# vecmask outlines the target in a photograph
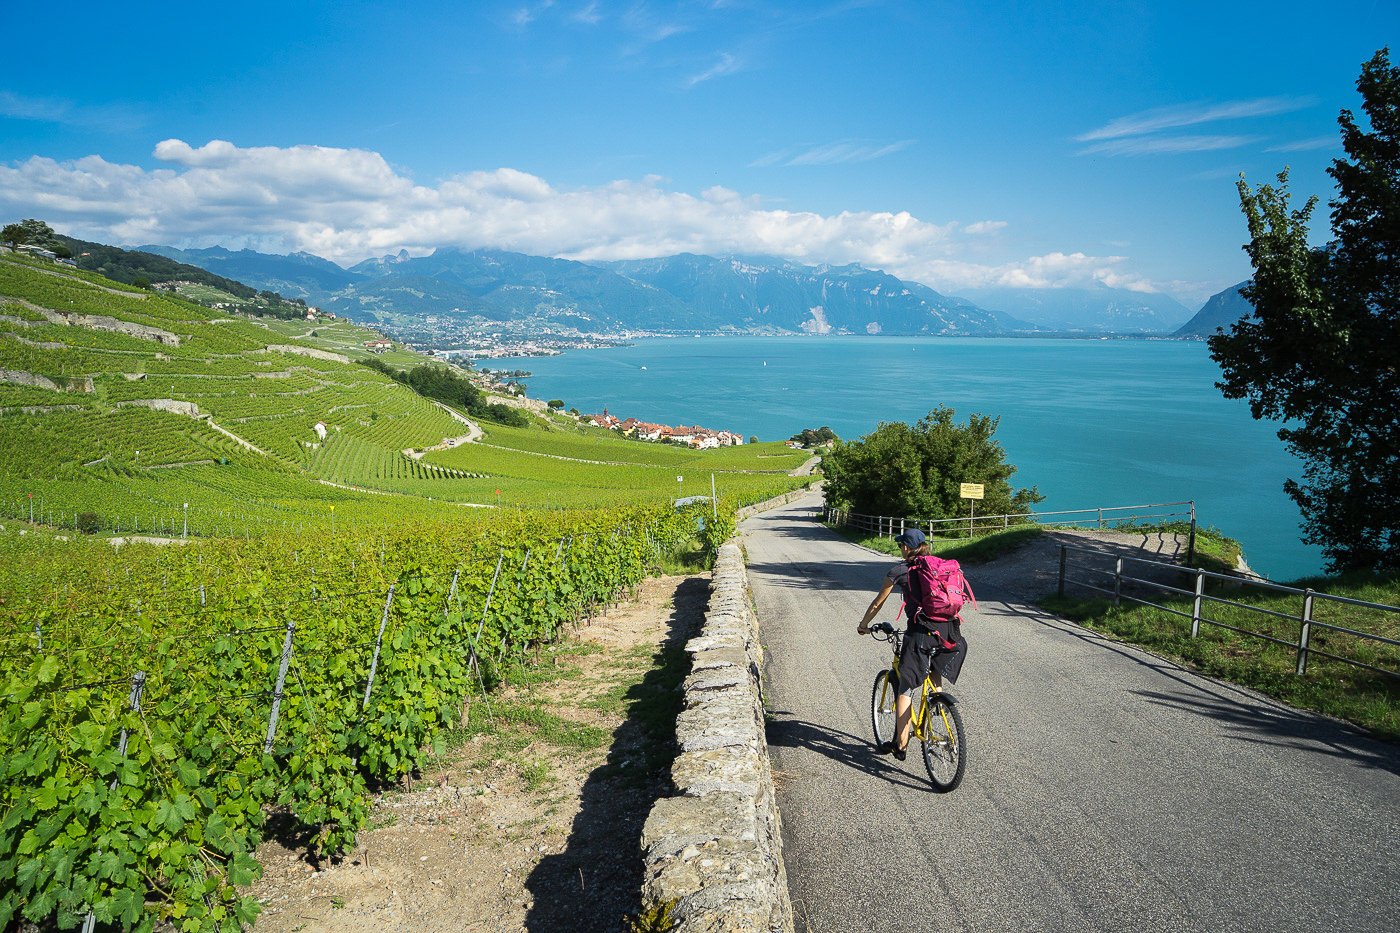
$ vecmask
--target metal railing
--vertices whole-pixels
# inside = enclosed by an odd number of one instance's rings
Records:
[[[1099,530],[1144,522],[1166,524],[1177,519],[1185,519],[1189,524],[1187,554],[1187,563],[1193,560],[1197,525],[1194,500],[1179,502],[1047,512],[1034,512],[939,519],[926,519],[862,514],[829,507],[824,507],[824,521],[830,524],[843,524],[867,533],[887,537],[894,537],[911,528],[917,528],[931,538],[952,539],[1006,531],[1013,524],[1031,523],[1072,527],[1091,526]]]
[[[1061,545],[1058,594],[1064,596],[1067,583],[1110,596],[1118,607],[1124,599],[1191,620],[1191,638],[1198,637],[1203,623],[1294,649],[1296,653],[1296,675],[1305,674],[1310,655],[1317,655],[1400,679],[1400,671],[1380,667],[1323,650],[1313,644],[1314,629],[1322,629],[1392,646],[1400,646],[1398,640],[1322,621],[1315,617],[1316,604],[1321,601],[1400,615],[1400,607],[1363,601],[1251,579],[1137,558],[1111,555],[1085,548]],[[1207,580],[1226,582],[1237,586],[1299,596],[1302,600],[1299,613],[1294,615],[1208,594],[1205,590]],[[1299,633],[1296,641],[1230,624],[1207,616],[1203,610],[1207,604],[1230,606],[1266,617],[1297,623]],[[1190,612],[1124,593],[1124,583],[1151,587],[1193,600]],[[1069,560],[1070,552],[1114,561],[1112,569]],[[1154,574],[1176,580],[1191,579],[1192,589],[1183,589],[1146,576]],[[1097,576],[1099,585],[1069,576],[1069,568],[1076,568]],[[1124,572],[1126,565],[1141,565],[1146,570],[1133,570],[1141,576],[1130,576]]]

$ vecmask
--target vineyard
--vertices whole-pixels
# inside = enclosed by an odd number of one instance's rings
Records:
[[[403,527],[376,535],[268,536],[252,548],[235,541],[208,541],[189,549],[125,548],[119,559],[105,546],[85,541],[37,544],[0,532],[5,602],[0,623],[0,736],[6,747],[0,850],[0,925],[20,916],[72,928],[90,913],[99,921],[147,931],[162,917],[187,930],[234,930],[254,919],[259,906],[237,892],[260,873],[252,853],[261,838],[266,807],[276,806],[297,822],[315,849],[329,854],[351,847],[367,816],[370,789],[412,772],[433,755],[436,734],[485,698],[503,660],[524,658],[572,623],[641,579],[650,564],[694,535],[698,516],[684,510],[631,508],[596,512],[506,514],[451,526]]]
[[[366,331],[338,322],[318,348],[304,322],[257,323],[35,260],[0,258],[0,625],[0,929],[24,919],[69,930],[90,919],[144,932],[163,920],[185,931],[234,930],[256,917],[257,903],[238,892],[261,871],[253,856],[270,810],[285,814],[320,853],[344,851],[365,823],[370,792],[413,772],[437,753],[438,736],[479,703],[486,711],[502,665],[524,660],[698,538],[710,551],[732,533],[734,509],[807,483],[786,473],[806,458],[773,444],[704,452],[633,442],[543,417],[526,428],[488,427],[487,442],[437,448],[469,427],[407,386],[345,357],[363,358]],[[671,499],[711,494],[719,501],[676,509]]]

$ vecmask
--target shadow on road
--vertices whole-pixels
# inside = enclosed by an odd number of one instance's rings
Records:
[[[1228,734],[1242,741],[1287,747],[1297,751],[1347,759],[1369,767],[1400,775],[1400,749],[1378,742],[1351,725],[1316,712],[1291,708],[1240,686],[1211,679],[1180,664],[1022,603],[1013,595],[993,592],[987,594],[982,614],[990,617],[1013,616],[1050,628],[1148,668],[1176,683],[1182,691],[1176,694],[1152,691],[1130,691],[1152,703],[1200,715],[1225,726]],[[992,600],[1007,600],[993,605]]]
[[[893,758],[877,755],[870,740],[845,732],[802,720],[786,718],[790,713],[783,711],[772,711],[778,718],[767,726],[766,734],[768,746],[810,750],[854,770],[884,779],[894,784],[915,788],[926,788],[928,783],[903,770],[912,763],[918,763],[918,745],[911,741],[910,756],[905,763],[896,762]],[[784,781],[784,774],[774,774],[780,788]]]
[[[1206,689],[1197,689],[1192,696],[1173,695],[1150,691],[1132,691],[1151,703],[1196,714],[1214,721],[1231,737],[1251,743],[1289,748],[1300,752],[1318,754],[1347,760],[1365,767],[1400,775],[1400,750],[1373,740],[1343,722],[1321,718],[1319,713],[1269,705],[1243,704]]]

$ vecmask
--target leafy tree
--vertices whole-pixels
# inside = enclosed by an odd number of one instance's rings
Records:
[[[0,230],[0,240],[8,244],[12,250],[18,249],[19,246],[29,244],[29,230],[20,223],[13,223],[4,226],[3,230]]]
[[[1289,478],[1284,489],[1302,509],[1305,537],[1321,544],[1331,571],[1400,568],[1400,378],[1396,378],[1400,340],[1400,140],[1400,70],[1390,65],[1386,48],[1364,65],[1357,83],[1371,127],[1365,131],[1347,109],[1338,117],[1347,158],[1334,160],[1328,171],[1338,186],[1330,218],[1335,239],[1322,248],[1310,248],[1306,239],[1315,196],[1299,210],[1290,210],[1286,169],[1278,175],[1278,188],[1265,184],[1252,192],[1242,176],[1237,186],[1251,239],[1245,247],[1256,270],[1251,284],[1241,290],[1255,311],[1209,339],[1210,349],[1224,376],[1217,385],[1227,398],[1248,398],[1253,417],[1285,422],[1277,434],[1304,463],[1302,483]]]
[[[1000,419],[972,414],[965,425],[954,423],[955,410],[942,405],[912,426],[901,422],[882,422],[875,431],[854,442],[837,441],[823,462],[827,503],[861,513],[893,515],[923,519],[955,518],[969,514],[970,502],[960,497],[961,483],[982,483],[985,497],[977,508],[978,514],[1021,514],[1044,498],[1035,488],[1014,490],[1008,481],[1018,470],[1006,462],[1004,450],[993,438]]]
[[[838,435],[827,426],[815,430],[806,429],[792,436],[789,440],[800,443],[807,448],[813,448],[839,440]]]
[[[749,437],[749,444],[755,444],[759,443],[758,437],[755,435]]]
[[[46,223],[37,219],[30,218],[21,220],[20,224],[28,233],[28,244],[48,250],[55,251],[62,246],[55,231]]]

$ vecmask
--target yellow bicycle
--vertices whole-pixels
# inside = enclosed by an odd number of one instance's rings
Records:
[[[966,752],[964,726],[953,696],[933,684],[931,676],[926,676],[912,719],[910,739],[918,738],[922,744],[923,759],[934,790],[941,792],[953,791],[962,782],[966,766]],[[870,626],[871,633],[879,640],[892,643],[894,657],[890,668],[879,672],[874,681],[871,710],[873,728],[877,745],[896,740],[896,699],[898,692],[900,650],[905,631],[894,629],[887,621]],[[936,645],[933,650],[934,657],[950,649]]]

